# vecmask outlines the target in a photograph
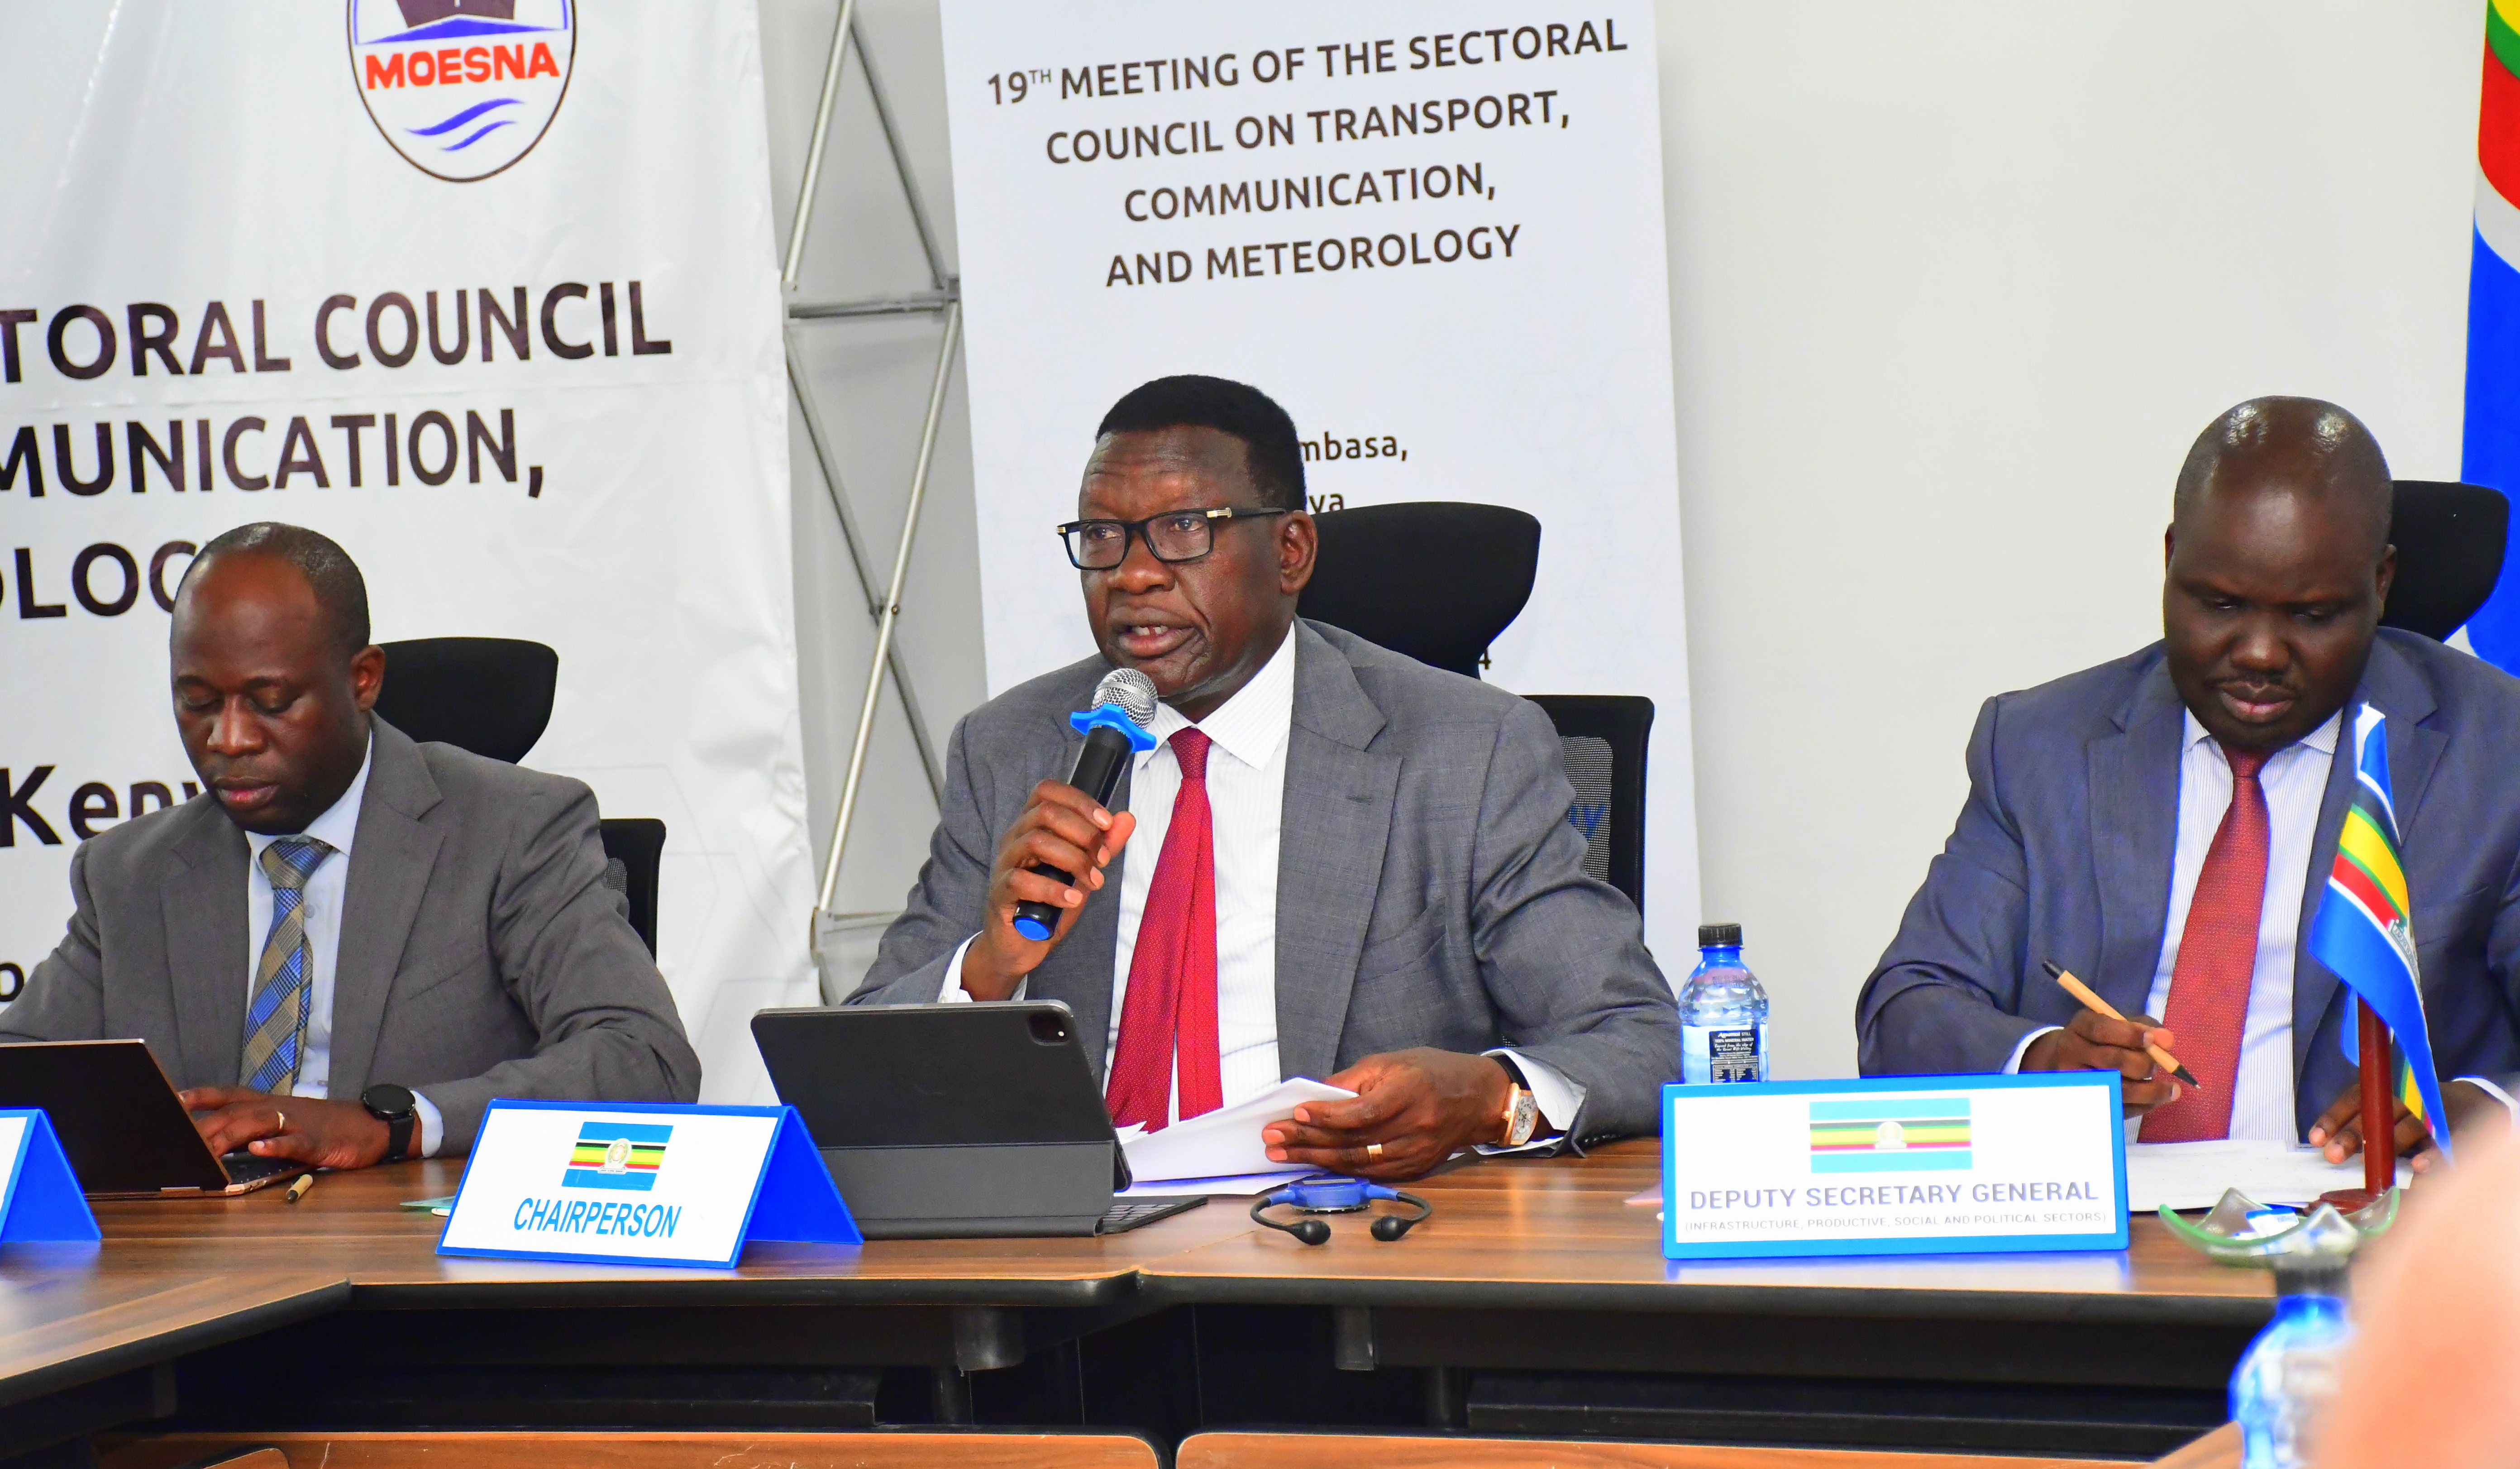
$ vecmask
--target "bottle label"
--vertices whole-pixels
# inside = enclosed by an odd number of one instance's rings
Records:
[[[1758,1031],[1751,1029],[1711,1031],[1708,1035],[1711,1078],[1716,1082],[1757,1081],[1763,1079],[1763,1059]]]
[[[1683,1026],[1683,1081],[1694,1084],[1765,1081],[1765,1024],[1745,1027],[1724,1027]]]

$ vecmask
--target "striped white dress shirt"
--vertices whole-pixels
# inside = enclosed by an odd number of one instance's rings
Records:
[[[1212,819],[1217,939],[1217,995],[1221,1094],[1228,1107],[1281,1080],[1276,1023],[1276,919],[1287,745],[1290,740],[1295,654],[1292,631],[1251,680],[1196,726],[1212,740],[1205,779]],[[1158,745],[1135,757],[1129,803],[1138,821],[1121,873],[1112,998],[1105,1054],[1106,1075],[1119,1038],[1134,949],[1183,777],[1169,739],[1192,723],[1169,705],[1159,704],[1149,729]],[[1178,1076],[1170,1115],[1179,1118]]]
[[[2293,1068],[2293,993],[2298,934],[2305,898],[2317,898],[2309,883],[2313,841],[2344,716],[2340,712],[2301,740],[2271,755],[2259,773],[2269,811],[2269,858],[2249,997],[2245,1009],[2228,1136],[2298,1143]],[[2207,855],[2231,803],[2233,784],[2226,754],[2190,712],[2183,716],[2179,816],[2165,935],[2143,1013],[2166,1017],[2172,982],[2189,911]]]

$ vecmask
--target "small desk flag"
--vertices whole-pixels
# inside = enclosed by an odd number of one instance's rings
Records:
[[[2452,1151],[2419,990],[2420,977],[2408,889],[2390,785],[2384,713],[2364,703],[2354,718],[2355,785],[2327,883],[2310,932],[2310,954],[2330,969],[2388,1025],[2393,1038],[2393,1094],[2424,1123],[2447,1160]],[[2359,1062],[2358,1026],[2349,1018],[2341,1030],[2346,1056]]]

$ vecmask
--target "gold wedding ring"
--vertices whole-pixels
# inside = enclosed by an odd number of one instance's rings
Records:
[[[285,1111],[276,1109],[276,1115],[277,1121],[276,1131],[287,1131]]]
[[[1382,1161],[1384,1150],[1382,1144],[1378,1142],[1369,1143],[1366,1149],[1367,1158],[1370,1163],[1378,1163]]]

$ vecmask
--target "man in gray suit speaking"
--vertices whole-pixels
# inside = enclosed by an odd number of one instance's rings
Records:
[[[317,532],[266,522],[231,530],[205,545],[188,570],[172,611],[171,668],[175,722],[204,793],[184,804],[119,825],[84,843],[71,859],[74,909],[66,938],[0,1019],[0,1042],[143,1037],[178,1086],[210,1147],[338,1169],[469,1149],[491,1097],[693,1101],[700,1072],[656,967],[607,886],[593,793],[580,783],[413,741],[369,712],[386,673],[384,654],[370,643],[365,582],[343,550]]]
[[[1135,389],[1105,416],[1084,474],[1078,520],[1061,528],[1100,655],[1012,689],[963,719],[952,740],[948,788],[928,859],[853,1004],[1058,998],[1092,1036],[1114,1121],[1157,1126],[1240,1101],[1290,1076],[1318,1077],[1360,1093],[1353,1101],[1310,1105],[1263,1131],[1272,1159],[1377,1177],[1413,1177],[1470,1145],[1654,1130],[1658,1087],[1678,1071],[1675,1006],[1625,896],[1581,872],[1583,843],[1564,819],[1572,798],[1551,721],[1531,703],[1294,616],[1317,552],[1297,435],[1285,412],[1255,389],[1211,378],[1179,376]],[[1064,783],[1080,742],[1064,721],[1113,666],[1143,670],[1157,688],[1156,748],[1136,757],[1110,811]],[[1048,941],[1028,941],[1012,924],[1025,898],[1063,910]],[[1039,864],[1081,875],[1065,885],[1029,869]]]

